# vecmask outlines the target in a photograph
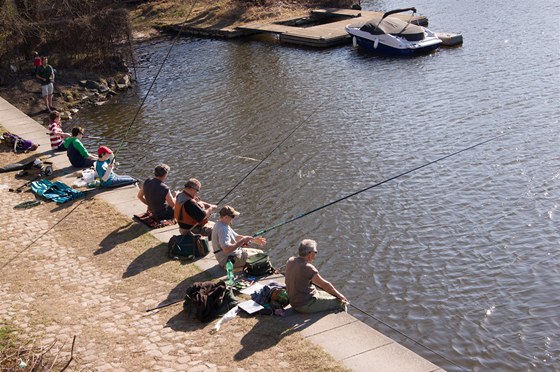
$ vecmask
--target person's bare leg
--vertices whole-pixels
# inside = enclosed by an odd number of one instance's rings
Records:
[[[49,112],[52,111],[52,102],[53,94],[50,94],[46,97],[48,97],[47,101],[48,107]]]
[[[45,95],[43,98],[46,106],[47,111],[51,112],[50,106],[49,103],[49,95]]]

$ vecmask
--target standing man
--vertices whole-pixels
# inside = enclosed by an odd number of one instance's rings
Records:
[[[211,237],[214,222],[207,221],[217,206],[203,201],[198,197],[201,187],[201,182],[192,177],[184,186],[183,191],[177,195],[174,211],[174,217],[177,221],[179,225],[179,231],[181,235],[187,235],[190,231],[193,233]]]
[[[72,166],[79,168],[88,168],[94,165],[94,162],[98,159],[89,153],[82,143],[81,140],[84,134],[84,129],[80,127],[74,127],[71,132],[72,136],[65,139],[64,142],[64,147],[66,147],[67,155]]]
[[[36,74],[36,78],[40,81],[42,88],[42,96],[45,102],[46,108],[50,114],[53,110],[52,103],[52,99],[54,91],[54,85],[53,87],[54,77],[54,69],[48,63],[48,57],[42,57],[41,64],[37,69]]]
[[[148,206],[148,210],[156,221],[166,220],[172,220],[174,217],[174,210],[176,198],[176,194],[171,192],[168,186],[164,183],[170,170],[169,166],[165,164],[156,165],[154,172],[154,177],[148,179],[144,182],[137,195],[138,199]]]
[[[226,204],[219,212],[220,217],[219,221],[215,224],[212,233],[212,243],[213,251],[220,266],[225,267],[229,257],[234,256],[233,264],[235,268],[243,268],[248,257],[263,252],[259,249],[242,247],[252,242],[262,247],[266,242],[265,237],[258,237],[254,238],[250,236],[238,235],[231,227],[234,218],[241,214],[232,207]]]
[[[346,311],[346,304],[348,301],[331,283],[323,278],[311,263],[315,258],[318,253],[316,241],[309,239],[302,240],[298,249],[298,257],[291,257],[286,263],[285,281],[289,299],[291,306],[297,311],[303,313],[313,313],[332,310],[341,310]],[[313,284],[319,286],[322,290],[316,288]]]

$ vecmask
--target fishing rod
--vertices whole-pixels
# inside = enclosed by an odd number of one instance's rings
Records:
[[[437,159],[411,169],[389,178],[370,186],[333,201],[307,212],[283,222],[278,223],[270,227],[257,232],[252,237],[257,237],[277,228],[299,219],[344,200],[381,185],[398,178],[423,168],[471,149],[475,148],[482,145],[495,140],[507,134],[508,133],[504,133],[489,139],[478,143],[468,147],[444,156]]]
[[[41,173],[34,178],[26,182],[17,188],[16,189],[10,188],[9,189],[10,192],[20,193],[23,192],[23,188],[30,185],[35,181],[36,181],[43,177],[43,174]]]
[[[225,199],[254,171],[277,149],[298,129],[304,124],[323,106],[326,100],[321,102],[318,107],[314,110],[298,125],[279,143],[257,164],[230,190],[215,204],[218,205]]]
[[[181,299],[172,301],[172,302],[156,306],[157,307],[151,308],[146,310],[146,312],[149,312],[163,308],[174,305],[185,300],[184,298]]]

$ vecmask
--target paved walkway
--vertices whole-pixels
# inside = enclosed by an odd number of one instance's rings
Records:
[[[185,319],[177,307],[146,314],[146,309],[160,304],[154,298],[154,293],[176,293],[178,286],[149,276],[149,269],[125,282],[121,271],[117,270],[113,272],[99,269],[104,261],[109,265],[112,259],[110,254],[94,256],[78,244],[71,246],[58,243],[55,229],[50,230],[60,218],[60,214],[48,213],[41,209],[13,210],[15,205],[29,199],[29,195],[10,193],[4,188],[0,193],[0,218],[2,222],[0,260],[0,319],[12,319],[27,335],[38,338],[44,345],[60,340],[70,344],[74,335],[87,340],[87,335],[101,334],[116,342],[117,347],[110,349],[102,342],[78,343],[75,352],[79,357],[80,369],[102,371],[124,371],[132,365],[142,366],[143,370],[174,371],[200,371],[231,370],[231,366],[217,366],[205,362],[205,356],[214,345],[221,342],[219,337],[208,337],[208,330]],[[310,341],[320,346],[345,366],[355,371],[392,371],[423,372],[443,370],[346,313],[306,315],[297,314],[290,310],[284,319]],[[49,139],[43,127],[0,98],[0,123],[4,128],[41,145],[40,150],[45,151],[50,149]],[[125,216],[141,213],[146,209],[135,197],[136,188],[132,186],[101,193],[95,196],[107,201]],[[225,273],[218,266],[212,253],[197,262],[197,266],[217,278]],[[154,237],[165,243],[177,231],[176,225],[150,231]],[[65,290],[60,298],[48,298],[45,283],[54,279]],[[65,153],[50,157],[56,169],[68,168],[68,164]],[[14,181],[14,173],[0,174],[0,183],[18,187],[23,181]],[[298,370],[295,361],[279,361],[275,367]],[[75,324],[68,325],[64,313],[83,314]],[[227,323],[228,333],[240,332],[240,327],[234,321]],[[34,277],[21,285],[22,272],[32,272]],[[70,174],[60,179],[70,185],[76,177]],[[69,356],[69,348],[65,347],[59,357],[66,361]],[[69,221],[63,221],[61,228],[77,228]],[[35,324],[32,319],[44,319],[40,324]],[[282,281],[282,276],[270,279]],[[88,234],[83,234],[82,239],[88,239]]]

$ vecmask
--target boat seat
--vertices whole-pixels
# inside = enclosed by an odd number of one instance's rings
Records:
[[[419,41],[424,39],[424,31],[423,27],[409,23],[398,18],[389,16],[389,17],[384,18],[380,24],[381,16],[375,17],[366,22],[360,29],[373,35],[391,34],[390,35],[402,37],[410,41]]]

